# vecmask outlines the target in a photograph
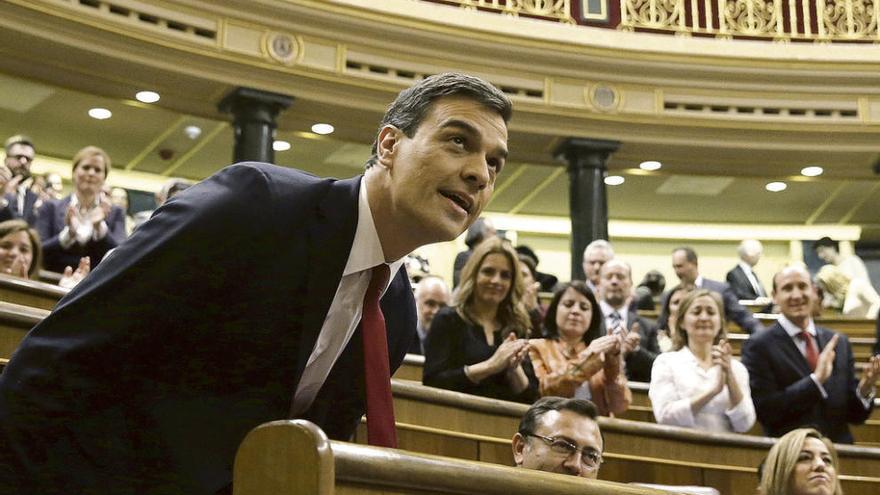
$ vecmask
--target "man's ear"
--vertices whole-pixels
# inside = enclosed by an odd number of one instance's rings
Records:
[[[523,452],[526,445],[526,440],[520,433],[516,433],[512,440],[512,448],[514,460],[517,467],[521,467],[524,459],[524,455]]]
[[[377,138],[377,149],[376,151],[378,163],[387,168],[391,168],[394,156],[396,155],[399,143],[404,135],[402,131],[393,125],[388,124],[382,127]]]

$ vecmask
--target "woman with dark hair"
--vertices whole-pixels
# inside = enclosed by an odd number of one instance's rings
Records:
[[[679,306],[686,295],[692,291],[693,287],[682,285],[678,285],[670,290],[669,295],[663,302],[663,307],[661,313],[668,315],[667,320],[658,322],[658,344],[662,352],[668,352],[673,350],[673,344],[672,337],[675,333],[675,322],[677,318]]]
[[[521,303],[522,303],[528,314],[530,319],[530,335],[543,335],[543,325],[544,313],[539,300],[538,294],[541,284],[537,281],[536,274],[536,266],[531,258],[522,254],[518,254],[523,281],[524,291]]]
[[[434,316],[425,344],[425,362],[423,384],[487,397],[531,403],[537,396],[537,382],[528,359],[528,340],[529,318],[521,302],[524,288],[516,252],[503,240],[497,237],[483,241],[475,250],[462,271],[461,285],[455,294],[453,306],[442,309]]]
[[[839,461],[834,446],[830,440],[815,429],[809,428],[800,428],[783,435],[773,446],[763,464],[759,493],[763,495],[842,495],[843,491],[838,478]]]
[[[726,330],[724,324],[724,306],[720,295],[716,292],[698,288],[686,296],[679,307],[673,337],[675,351],[659,354],[653,365],[649,394],[657,423],[688,427],[717,432],[746,432],[755,424],[756,415],[750,394],[748,372],[743,364],[732,357],[731,347],[726,341]]]
[[[93,146],[87,146],[77,152],[73,159],[72,178],[75,189],[73,193],[60,200],[46,202],[39,211],[36,227],[43,241],[44,265],[46,269],[58,272],[64,271],[66,266],[76,266],[83,257],[89,257],[93,265],[97,265],[107,252],[119,245],[125,238],[125,214],[121,208],[112,205],[102,190],[111,166],[110,157],[103,149]]]
[[[530,355],[542,396],[558,396],[593,400],[602,415],[618,414],[624,412],[631,402],[631,395],[622,366],[621,347],[622,335],[602,335],[602,312],[595,297],[583,281],[571,281],[556,290],[545,317],[545,339],[531,339]]]

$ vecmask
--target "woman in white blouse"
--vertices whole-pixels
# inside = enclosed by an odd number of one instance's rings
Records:
[[[673,338],[675,351],[661,354],[654,361],[649,393],[656,421],[661,424],[667,424],[719,432],[746,432],[754,425],[756,415],[750,394],[748,372],[738,360],[732,358],[730,345],[725,340],[726,334],[723,317],[724,311],[723,302],[717,293],[702,288],[689,294],[682,302],[678,312]]]

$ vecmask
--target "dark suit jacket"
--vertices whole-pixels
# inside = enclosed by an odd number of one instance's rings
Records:
[[[761,296],[754,289],[745,272],[741,266],[737,265],[727,273],[726,280],[729,285],[739,300],[753,300]],[[759,285],[761,282],[755,273],[755,278]]]
[[[210,494],[230,484],[234,454],[245,433],[262,423],[289,417],[292,398],[339,283],[354,239],[360,178],[339,181],[317,178],[295,170],[264,164],[239,164],[225,169],[168,202],[57,305],[54,311],[27,335],[0,378],[0,486],[16,487],[16,493]],[[301,416],[317,423],[333,439],[349,439],[364,411],[362,341],[359,328],[334,366],[310,410]],[[381,302],[386,322],[392,373],[399,366],[416,330],[415,305],[405,270],[400,270]]]
[[[627,317],[627,329],[631,330],[636,322],[639,322],[640,346],[639,350],[629,354],[625,359],[627,378],[632,381],[650,383],[651,379],[651,372],[654,360],[660,352],[659,345],[657,339],[657,329],[655,323],[648,319],[637,315],[637,313],[630,311]]]
[[[0,221],[15,219],[23,219],[32,227],[36,224],[37,218],[37,213],[35,206],[39,196],[27,188],[25,192],[23,214],[20,214],[17,209],[17,195],[14,193],[7,194],[5,198],[8,202],[7,208],[0,209]]]
[[[62,273],[67,265],[76,268],[81,257],[89,256],[93,268],[100,262],[108,251],[116,247],[125,240],[125,213],[120,207],[114,206],[105,220],[108,227],[108,233],[104,238],[98,241],[91,240],[83,246],[75,243],[66,249],[59,243],[59,235],[66,225],[65,217],[72,197],[69,195],[59,200],[47,202],[40,208],[36,228],[42,241],[43,257],[43,266],[48,270]]]
[[[723,282],[703,278],[701,288],[713,291],[721,295],[725,308],[725,319],[734,321],[745,331],[751,334],[764,329],[763,325],[753,317],[751,312],[739,304],[737,297],[731,289],[729,285]],[[666,301],[671,293],[665,292],[661,302],[661,312],[658,318],[659,322],[666,322],[668,317],[668,306]]]
[[[846,335],[840,333],[832,375],[823,386],[828,395],[828,399],[823,399],[820,391],[809,375],[811,371],[805,358],[780,324],[776,323],[767,330],[753,335],[745,342],[742,361],[749,371],[751,393],[758,418],[768,436],[778,437],[798,427],[813,426],[837,443],[854,443],[847,423],[861,424],[870,416],[871,408],[866,409],[858,397],[852,350]],[[817,346],[820,351],[834,335],[834,331],[817,327]]]

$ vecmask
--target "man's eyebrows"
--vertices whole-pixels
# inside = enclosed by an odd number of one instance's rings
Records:
[[[475,137],[482,137],[478,128],[469,122],[459,119],[452,118],[442,123],[439,127],[440,129],[457,128]],[[498,147],[496,152],[501,158],[506,159],[509,153],[507,147]]]

